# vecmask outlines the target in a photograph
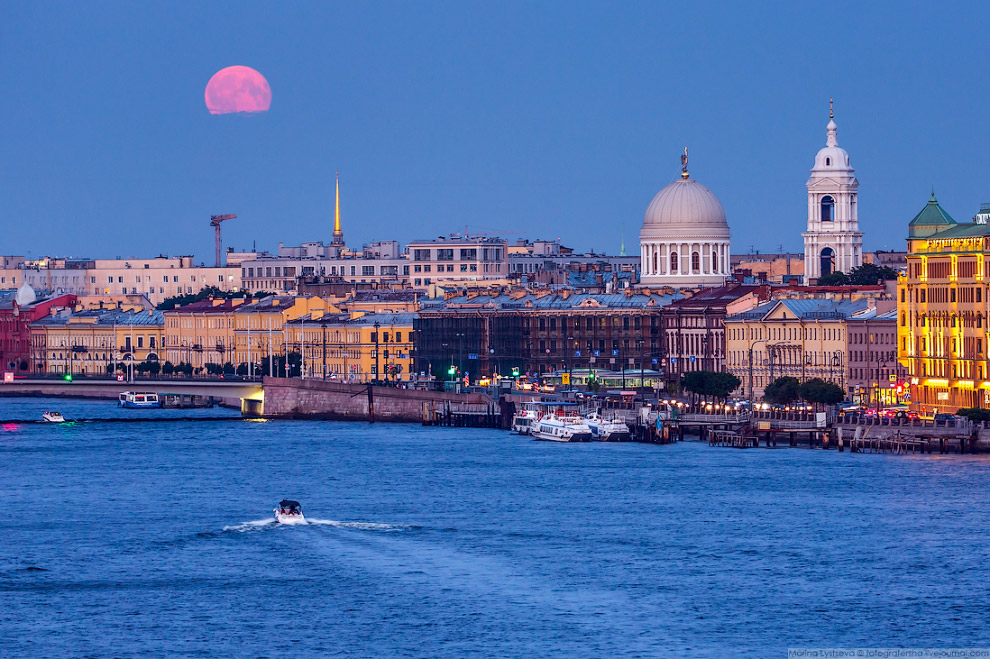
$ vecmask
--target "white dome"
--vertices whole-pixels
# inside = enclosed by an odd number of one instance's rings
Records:
[[[37,298],[34,289],[25,282],[17,291],[15,298],[17,305],[21,307],[34,303]]]
[[[827,141],[826,146],[819,150],[816,155],[812,172],[839,172],[843,173],[852,172],[849,156],[845,149],[838,146],[837,137],[837,124],[831,118],[827,126]]]
[[[685,237],[729,238],[729,229],[723,207],[716,196],[705,186],[693,180],[685,178],[674,182],[662,189],[653,199],[646,211],[641,236],[645,238]]]

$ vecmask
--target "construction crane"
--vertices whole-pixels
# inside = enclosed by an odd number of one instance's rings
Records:
[[[221,222],[227,220],[234,219],[238,216],[235,214],[223,214],[221,215],[211,215],[210,224],[215,230],[215,248],[216,268],[221,266],[222,247],[221,234]]]

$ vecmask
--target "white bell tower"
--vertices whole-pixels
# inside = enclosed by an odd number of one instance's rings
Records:
[[[806,184],[808,192],[808,216],[807,231],[803,233],[805,252],[804,270],[805,283],[836,271],[848,274],[851,269],[862,265],[862,234],[858,226],[858,182],[851,167],[848,153],[838,145],[836,125],[830,99],[830,120],[827,126],[827,145],[817,153],[811,175]]]

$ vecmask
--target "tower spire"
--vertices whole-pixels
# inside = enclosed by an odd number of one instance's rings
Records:
[[[681,156],[682,172],[682,179],[689,179],[688,166],[688,149],[685,145],[683,155]]]
[[[335,245],[343,245],[343,236],[340,219],[340,206],[339,183],[339,171],[338,169],[336,175],[335,198],[335,219],[332,244]]]
[[[830,108],[830,119],[834,119],[833,98],[830,97],[830,102],[829,100]]]

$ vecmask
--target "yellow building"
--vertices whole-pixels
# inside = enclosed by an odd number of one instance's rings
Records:
[[[951,412],[964,407],[990,407],[990,375],[987,368],[988,318],[990,311],[986,279],[990,273],[990,225],[978,223],[958,223],[942,209],[933,193],[926,206],[909,224],[907,274],[898,281],[898,357],[909,373],[913,408],[925,413]]]
[[[834,383],[846,390],[848,378],[848,320],[855,314],[867,309],[872,301],[864,298],[856,299],[811,298],[772,300],[740,313],[729,315],[724,320],[725,328],[726,368],[741,380],[740,394],[758,401],[762,398],[765,387],[778,377],[791,376],[801,381],[818,378]]]
[[[54,374],[105,375],[145,361],[159,361],[164,333],[164,318],[161,312],[152,310],[125,311],[115,310],[63,311],[35,321],[31,326],[31,342],[32,360],[38,373]]]
[[[288,350],[302,355],[302,377],[353,382],[367,382],[373,380],[384,380],[405,382],[417,379],[413,369],[413,321],[417,315],[413,313],[392,313],[364,314],[353,312],[349,314],[328,313],[301,317],[286,324]]]

